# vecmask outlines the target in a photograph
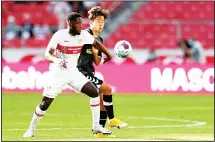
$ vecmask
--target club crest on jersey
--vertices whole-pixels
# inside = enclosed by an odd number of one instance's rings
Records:
[[[82,39],[78,39],[78,43],[81,44],[82,44]]]
[[[92,54],[92,49],[87,49],[86,52],[88,54]]]

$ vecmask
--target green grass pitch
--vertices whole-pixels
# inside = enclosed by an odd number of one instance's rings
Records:
[[[38,105],[41,100],[41,95],[32,93],[2,93],[2,141],[15,140],[70,140],[68,141],[75,140],[214,140],[214,96],[200,95],[196,96],[192,95],[156,95],[114,94],[113,98],[115,118],[116,117],[128,123],[128,127],[122,129],[112,128],[111,129],[115,137],[111,137],[97,138],[93,136],[91,132],[92,120],[91,111],[89,105],[89,98],[82,94],[60,94],[51,105],[44,118],[41,119],[34,137],[32,138],[23,138],[22,135],[28,127],[36,106]]]

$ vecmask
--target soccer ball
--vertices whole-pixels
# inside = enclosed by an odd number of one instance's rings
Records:
[[[117,56],[122,58],[126,58],[130,53],[132,50],[131,44],[127,41],[125,40],[122,40],[118,41],[115,45],[114,50]]]

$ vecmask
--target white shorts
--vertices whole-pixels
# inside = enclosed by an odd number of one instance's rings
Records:
[[[103,83],[104,82],[104,78],[102,74],[99,72],[95,72],[95,74],[90,73],[92,74],[86,73],[84,75],[90,82],[96,86],[96,88],[98,88],[99,89]]]
[[[73,88],[79,92],[81,92],[82,87],[89,81],[77,68],[73,69],[72,70],[72,71],[57,69],[58,70],[53,70],[49,71],[49,75],[48,78],[47,83],[44,88],[43,95],[44,96],[51,98],[55,98],[59,93],[61,93],[63,88],[66,84]]]

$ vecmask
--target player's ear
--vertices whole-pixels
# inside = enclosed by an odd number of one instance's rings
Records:
[[[69,22],[68,24],[71,28],[72,26],[72,22]]]
[[[72,25],[72,23],[68,21],[66,21],[70,28]]]

